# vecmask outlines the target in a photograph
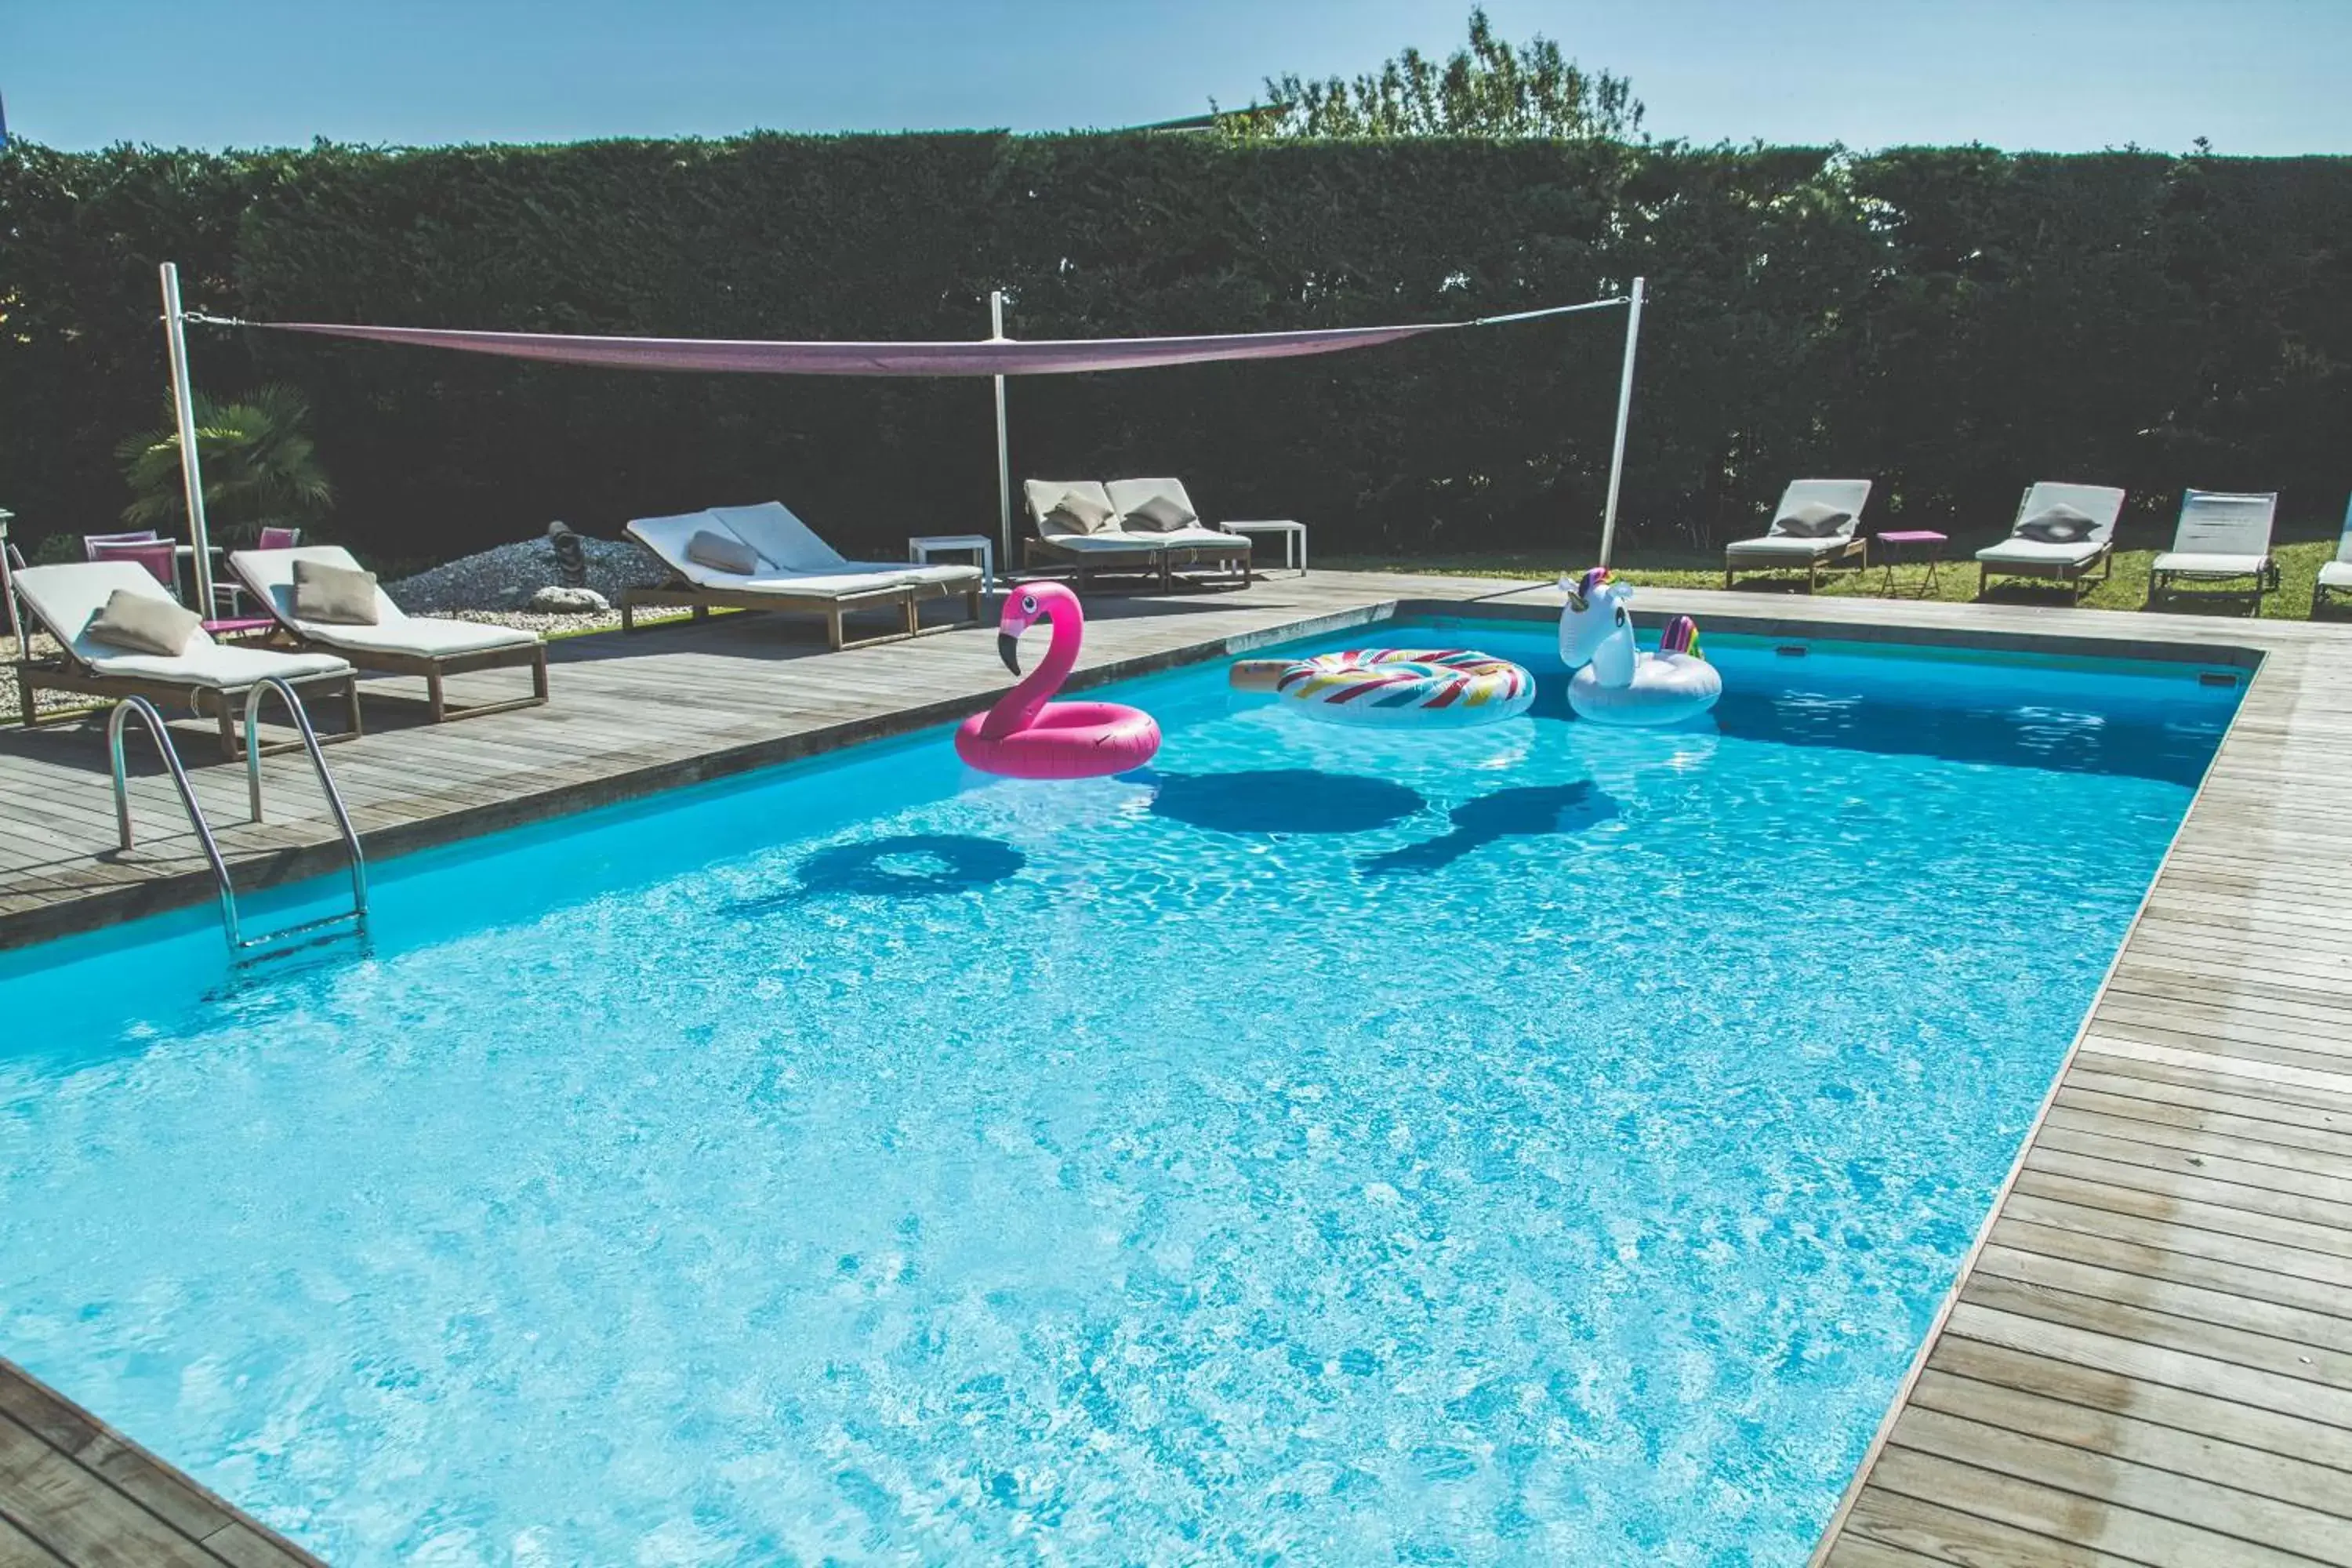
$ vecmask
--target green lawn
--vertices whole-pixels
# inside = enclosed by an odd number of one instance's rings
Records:
[[[1978,580],[1972,543],[1954,542],[1929,588],[1926,565],[1896,566],[1889,587],[1884,568],[1825,573],[1819,592],[1824,595],[1887,596],[1966,602],[1975,599]],[[1314,564],[1334,570],[1383,570],[1505,578],[1550,578],[1590,563],[1570,562],[1558,553],[1521,552],[1461,552],[1427,558],[1401,555],[1317,555]],[[1635,549],[1619,552],[1619,572],[1638,585],[1721,589],[1721,554]],[[2260,614],[2268,618],[2307,619],[2316,572],[2335,552],[2334,540],[2281,543],[2273,549],[2283,577],[2282,587],[2264,596]],[[2119,551],[2109,580],[2091,587],[2079,600],[2085,608],[2138,610],[2145,602],[2149,567],[2158,550]],[[2059,585],[2011,579],[1995,581],[1987,602],[2064,605],[2072,592]],[[1803,595],[1806,579],[1801,572],[1740,576],[1736,591],[1764,595]],[[2246,599],[2226,601],[2174,600],[2166,608],[2242,616]]]

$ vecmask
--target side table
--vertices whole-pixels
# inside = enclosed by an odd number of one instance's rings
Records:
[[[1280,534],[1284,539],[1285,568],[1297,570],[1302,577],[1307,572],[1307,529],[1302,522],[1285,520],[1225,521],[1222,526],[1225,531],[1244,535],[1265,533]]]
[[[1948,540],[1944,532],[1926,530],[1882,531],[1869,537],[1870,552],[1879,558],[1885,570],[1881,592],[1891,595],[1893,573],[1895,564],[1925,561],[1929,568],[1919,595],[1923,599],[1934,586],[1943,550]]]
[[[975,552],[983,575],[983,592],[992,594],[995,590],[993,568],[993,541],[988,536],[975,534],[913,536],[908,542],[909,562],[927,564],[934,552]]]

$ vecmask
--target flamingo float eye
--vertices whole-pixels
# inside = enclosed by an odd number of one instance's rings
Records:
[[[1022,608],[1024,613],[1033,615],[1036,612],[1038,607],[1037,603],[1034,595],[1024,595],[1022,602]]]

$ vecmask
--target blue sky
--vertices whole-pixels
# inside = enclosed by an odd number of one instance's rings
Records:
[[[1269,73],[1350,74],[1410,44],[1442,52],[1461,40],[1468,0],[1202,0],[1187,5],[1117,0],[410,0],[404,4],[247,0],[225,8],[148,0],[0,0],[0,88],[15,134],[75,149],[126,141],[193,145],[568,140],[592,136],[999,126],[1039,130],[1136,124],[1247,101]],[[2176,151],[2203,134],[2223,153],[2352,153],[2352,0],[1500,0],[1487,10],[1507,37],[1548,32],[1584,62],[1631,76],[1657,136],[1878,146],[1968,142],[2063,151],[2137,144]]]

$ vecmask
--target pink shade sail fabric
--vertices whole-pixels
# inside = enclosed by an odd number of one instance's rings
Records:
[[[1252,333],[1089,340],[881,342],[679,339],[530,333],[308,322],[208,321],[276,331],[476,353],[539,362],[638,370],[866,376],[989,376],[1094,373],[1219,362],[1303,357],[1387,344],[1426,334],[1567,313],[1622,303],[1614,299],[1464,321]]]

